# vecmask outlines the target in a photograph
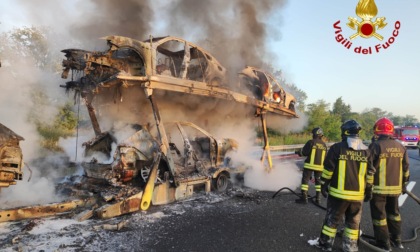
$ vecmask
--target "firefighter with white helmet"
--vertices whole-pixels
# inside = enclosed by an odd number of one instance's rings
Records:
[[[342,136],[342,141],[331,146],[324,161],[324,168],[321,179],[322,186],[321,191],[324,197],[328,196],[327,203],[327,210],[322,229],[317,246],[325,251],[331,251],[335,238],[337,232],[337,228],[344,218],[344,226],[343,241],[342,245],[343,251],[350,252],[358,251],[359,227],[361,218],[363,201],[369,200],[369,193],[365,197],[365,187],[368,192],[372,188],[373,176],[375,172],[372,163],[371,155],[368,147],[364,145],[358,135],[361,128],[360,124],[354,120],[349,120],[342,124],[341,128]]]
[[[401,219],[398,202],[399,195],[406,192],[405,186],[409,179],[409,164],[407,151],[404,146],[393,138],[394,126],[393,122],[389,119],[385,117],[376,121],[374,128],[374,134],[378,136],[377,140],[369,146],[373,156],[373,164],[377,171],[374,177],[373,192],[373,197],[370,202],[371,214],[375,238],[374,246],[375,245],[387,251],[391,250],[391,245],[398,248],[403,248],[401,241]]]

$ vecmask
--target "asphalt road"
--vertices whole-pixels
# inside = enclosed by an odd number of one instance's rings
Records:
[[[325,213],[323,209],[313,204],[301,205],[294,202],[297,196],[289,191],[284,191],[272,199],[274,192],[259,191],[240,186],[236,186],[223,195],[198,193],[191,199],[162,206],[153,206],[146,212],[139,212],[106,220],[92,219],[79,223],[66,216],[6,223],[0,223],[0,251],[41,251],[45,252],[54,251],[66,252],[75,251],[188,251],[238,251],[242,252],[253,251],[321,251],[308,242],[316,240],[320,232]],[[407,198],[401,208],[403,224],[403,239],[407,240],[413,238],[413,229],[420,226],[420,205],[410,198]],[[410,160],[411,181],[416,182],[412,192],[420,197],[420,164],[418,150],[409,150]],[[368,236],[373,235],[369,206],[365,202],[361,225],[361,231]],[[404,243],[405,251],[420,251],[420,238],[412,242]],[[341,237],[337,236],[333,251],[341,251]],[[374,251],[360,243],[359,251]],[[310,185],[310,194],[314,196],[314,187]],[[321,205],[325,206],[327,200],[323,198]],[[121,229],[115,230],[116,225],[121,224]]]
[[[184,213],[159,220],[159,225],[151,225],[149,231],[152,237],[147,244],[133,242],[128,248],[136,248],[140,251],[320,251],[315,247],[310,245],[308,241],[315,240],[319,235],[325,211],[313,204],[301,205],[294,202],[297,196],[289,192],[279,194],[273,199],[273,192],[261,192],[250,190],[239,190],[232,191],[230,196],[218,202],[213,203],[197,200],[181,203],[180,205]],[[400,208],[403,222],[403,240],[413,238],[413,230],[420,225],[420,205],[409,197]],[[420,164],[418,150],[409,150],[411,169],[411,181],[417,182],[412,192],[420,197]],[[365,202],[361,225],[362,234],[373,235],[373,231],[370,216],[369,204]],[[405,251],[420,251],[420,238],[412,242],[404,243]],[[337,236],[334,247],[335,251],[341,251],[341,237]],[[361,243],[358,251],[373,251]],[[322,205],[327,203],[323,198]],[[393,249],[394,252],[400,249]]]

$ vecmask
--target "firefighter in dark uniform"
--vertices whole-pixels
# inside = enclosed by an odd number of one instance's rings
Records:
[[[371,139],[371,143],[373,143],[378,140],[378,138],[379,136],[375,134],[374,133]],[[373,133],[375,130],[375,125],[373,128]]]
[[[316,203],[320,205],[321,187],[321,181],[320,181],[323,168],[323,164],[327,150],[327,146],[322,139],[323,135],[323,129],[318,127],[312,130],[312,139],[307,142],[302,149],[294,152],[300,156],[306,156],[307,158],[304,162],[302,179],[301,186],[301,198],[294,201],[297,203],[301,203],[306,204],[308,201],[308,193],[309,185],[308,183],[313,173],[315,179],[316,199]]]
[[[358,251],[359,225],[361,219],[363,200],[367,201],[370,200],[373,180],[373,176],[375,172],[372,163],[371,155],[368,147],[364,145],[358,135],[361,128],[360,124],[354,120],[350,120],[343,123],[341,127],[342,141],[337,143],[330,147],[324,162],[324,168],[321,179],[322,186],[321,191],[324,197],[328,196],[327,201],[327,211],[317,246],[324,251],[331,251],[337,231],[337,228],[344,218],[345,224],[342,247],[344,251]]]
[[[374,133],[378,136],[378,140],[373,143],[369,146],[373,157],[373,164],[377,171],[374,177],[373,193],[373,197],[370,202],[371,214],[375,238],[374,244],[382,249],[390,251],[391,245],[398,248],[403,248],[401,241],[401,219],[398,202],[399,195],[406,192],[406,184],[409,179],[409,164],[407,151],[405,147],[393,138],[394,127],[393,122],[389,119],[384,117],[378,120],[375,124],[374,129]]]

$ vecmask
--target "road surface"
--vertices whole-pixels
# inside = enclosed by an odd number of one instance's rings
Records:
[[[163,206],[152,206],[149,211],[136,213],[108,220],[93,219],[78,223],[67,216],[7,223],[0,223],[0,251],[178,251],[321,251],[310,244],[319,236],[325,211],[313,204],[301,205],[294,202],[297,196],[287,191],[272,198],[274,192],[260,191],[242,187],[235,187],[224,195],[198,193],[192,199]],[[403,226],[403,239],[406,240],[413,237],[413,230],[420,225],[420,205],[408,197],[401,207]],[[411,191],[420,197],[420,165],[418,150],[409,150],[411,169],[411,181],[417,183]],[[367,235],[373,235],[368,203],[364,203],[364,209],[361,224],[361,231]],[[420,238],[413,242],[404,243],[405,251],[420,251]],[[334,251],[341,251],[341,237],[337,237],[334,247]],[[372,251],[361,243],[358,251]],[[108,230],[114,228],[121,224],[120,230]],[[312,184],[310,194],[314,194]],[[327,202],[323,198],[322,206]]]

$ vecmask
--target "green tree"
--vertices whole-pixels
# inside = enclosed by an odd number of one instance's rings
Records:
[[[337,98],[333,105],[333,109],[332,112],[334,115],[338,115],[340,118],[342,123],[343,123],[351,118],[352,115],[351,110],[351,106],[347,104],[344,103],[342,97],[338,97],[340,98]]]
[[[320,127],[324,130],[324,134],[328,141],[340,141],[341,137],[341,130],[340,128],[341,124],[341,120],[340,116],[332,114],[329,109],[330,108],[330,104],[323,100],[320,100],[315,103],[308,104],[306,113],[309,117],[308,121],[308,125],[305,130],[308,134],[312,129],[316,127]]]
[[[365,111],[355,116],[354,119],[361,125],[362,129],[359,134],[361,138],[365,140],[369,140],[372,138],[373,134],[373,126],[377,119],[376,115],[370,111]]]
[[[357,116],[354,118],[361,124],[362,128],[362,131],[360,132],[360,136],[362,139],[369,140],[373,135],[373,127],[375,123],[379,118],[386,117],[391,118],[392,114],[383,110],[379,108],[373,108],[371,109],[366,109],[361,113]]]
[[[324,132],[325,137],[329,140],[327,141],[336,142],[341,140],[341,127],[342,121],[341,123],[341,118],[337,115],[336,115],[333,114],[328,117],[327,117],[323,126]]]
[[[41,137],[42,137],[41,146],[48,150],[55,151],[62,151],[62,148],[58,144],[60,138],[65,138],[74,135],[78,120],[76,115],[72,109],[71,103],[67,103],[59,108],[54,120],[52,123],[50,123],[38,120],[35,122],[37,126],[37,130]]]
[[[53,33],[51,29],[31,26],[33,27],[26,27],[16,28],[0,34],[0,53],[2,60],[7,62],[2,69],[2,72],[15,78],[17,82],[21,81],[21,77],[22,71],[15,70],[25,70],[25,73],[30,72],[50,74],[55,76],[55,73],[61,71],[62,67],[60,58],[64,55],[58,49],[63,47],[68,41],[63,43],[63,39]],[[61,150],[58,146],[58,141],[60,137],[66,137],[73,134],[77,121],[71,109],[71,105],[64,103],[66,101],[54,99],[48,96],[49,91],[44,89],[43,85],[35,85],[46,81],[43,79],[34,79],[34,84],[27,87],[31,90],[23,95],[29,94],[27,101],[32,103],[27,116],[30,123],[34,124],[42,140],[41,145],[47,149],[54,150]],[[44,78],[44,76],[33,75],[34,78]],[[17,71],[20,75],[15,75]]]
[[[296,107],[299,111],[304,112],[305,110],[305,102],[307,98],[307,94],[302,90],[297,87],[294,83],[285,83],[284,85],[284,89],[288,92],[292,94],[296,99]]]
[[[366,109],[363,111],[368,111],[368,112],[373,114],[376,118],[376,120],[383,117],[387,117],[389,118],[393,116],[392,113],[390,113],[379,108],[375,108],[377,107],[370,109]]]
[[[362,139],[369,140],[373,137],[373,127],[378,118],[387,117],[394,121],[394,125],[415,125],[419,126],[419,120],[412,115],[400,116],[395,116],[391,113],[377,107],[363,110],[361,113],[351,112],[351,106],[343,102],[342,97],[336,98],[336,100],[331,111],[329,110],[330,104],[323,100],[318,100],[316,103],[307,104],[305,113],[308,117],[308,123],[303,132],[294,132],[284,136],[280,135],[276,137],[276,143],[286,144],[292,142],[297,143],[301,143],[307,138],[311,136],[311,130],[316,127],[322,127],[327,140],[332,142],[341,140],[341,124],[349,119],[353,119],[357,121],[361,124],[362,130],[359,134]]]
[[[418,119],[414,118],[416,117],[412,115],[405,115],[407,116],[403,117],[403,124],[409,126],[418,124]],[[395,122],[394,123],[395,125]]]
[[[13,49],[18,53],[22,55],[26,54],[34,59],[35,59],[36,65],[42,68],[46,66],[49,60],[49,52],[47,40],[45,34],[44,30],[33,27],[24,27],[15,29],[11,34],[10,32],[10,37],[12,41]]]
[[[391,119],[393,121],[394,125],[404,125],[404,118],[401,116],[393,116],[388,119]]]
[[[14,28],[14,29],[0,34],[0,52],[1,58],[12,66],[16,66],[20,65],[22,60],[26,62],[31,62],[32,66],[46,70],[50,70],[58,73],[62,69],[61,62],[62,54],[59,50],[69,42],[46,27],[28,27]]]
[[[308,123],[306,130],[309,134],[313,128],[322,126],[326,120],[330,115],[329,109],[330,105],[328,102],[327,104],[325,100],[319,100],[315,103],[312,103],[307,105],[307,109],[306,114],[309,116]]]

